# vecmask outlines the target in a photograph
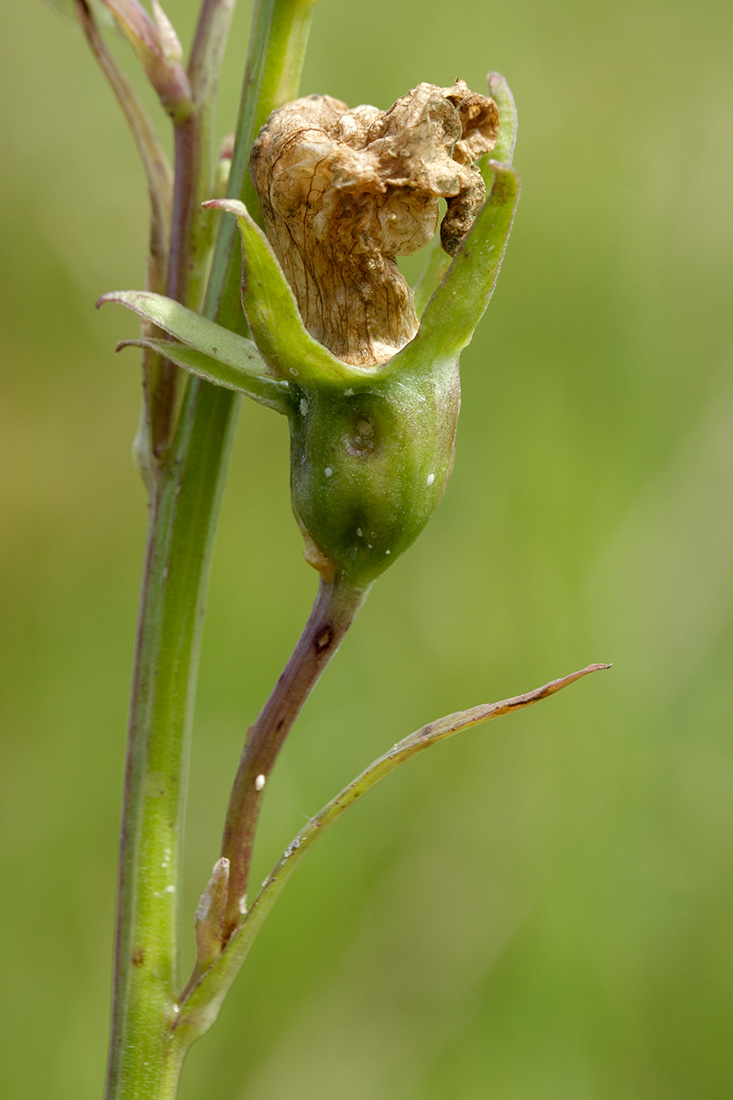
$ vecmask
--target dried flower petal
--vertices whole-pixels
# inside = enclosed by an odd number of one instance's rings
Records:
[[[422,83],[384,112],[367,105],[349,111],[345,104],[328,96],[313,96],[295,101],[272,114],[252,149],[251,174],[259,196],[270,241],[296,297],[307,330],[341,360],[358,366],[385,362],[413,338],[418,328],[411,290],[397,268],[395,256],[411,254],[433,238],[438,224],[440,197],[449,202],[441,233],[442,246],[453,255],[485,199],[485,186],[473,162],[494,148],[498,131],[498,112],[493,100],[471,92],[462,80],[449,89]]]

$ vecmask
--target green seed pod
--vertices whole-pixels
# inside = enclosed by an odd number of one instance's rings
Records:
[[[455,435],[460,401],[458,366],[456,361],[426,376],[420,372],[392,374],[377,384],[355,388],[299,389],[291,419],[291,488],[293,509],[306,539],[308,561],[324,572],[334,569],[360,585],[371,583],[414,541],[439,503],[453,464]]]

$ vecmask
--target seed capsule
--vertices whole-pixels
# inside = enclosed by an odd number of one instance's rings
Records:
[[[332,387],[308,393],[306,416],[298,412],[302,399],[296,400],[291,418],[291,487],[293,510],[304,532],[320,551],[313,563],[327,571],[333,568],[360,583],[370,583],[414,541],[440,501],[453,464],[455,434],[460,401],[458,366],[454,361],[438,371],[392,374],[379,383],[354,390],[349,396]]]

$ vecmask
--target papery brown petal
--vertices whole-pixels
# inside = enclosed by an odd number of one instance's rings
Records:
[[[254,145],[250,168],[264,215],[268,237],[296,297],[306,327],[313,337],[347,363],[362,365],[385,362],[413,338],[418,328],[412,293],[398,269],[395,256],[411,254],[432,239],[438,226],[440,198],[449,201],[441,239],[449,254],[456,250],[485,199],[485,186],[473,162],[494,147],[498,130],[498,111],[492,99],[471,92],[462,80],[449,89],[423,83],[401,98],[386,113],[367,105],[348,110],[346,104],[327,96],[310,96],[273,112]]]

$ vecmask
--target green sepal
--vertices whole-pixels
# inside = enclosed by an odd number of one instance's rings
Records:
[[[497,107],[499,115],[499,128],[496,144],[491,154],[486,154],[479,162],[479,168],[489,194],[494,182],[494,172],[490,162],[495,161],[508,166],[512,164],[517,132],[517,113],[514,98],[507,83],[501,74],[494,72],[488,74],[488,90]],[[414,288],[414,308],[420,319],[431,297],[450,267],[452,260],[442,249],[438,232],[429,246],[425,266]]]
[[[427,305],[435,290],[445,276],[453,258],[443,251],[440,241],[440,234],[438,231],[428,247],[428,255],[426,263],[420,276],[413,289],[414,297],[414,306],[417,317],[421,318]]]
[[[517,113],[514,98],[506,81],[500,73],[493,72],[488,75],[488,86],[489,94],[496,104],[499,114],[499,129],[496,144],[490,158],[505,165],[512,165],[517,135]],[[491,180],[486,174],[482,173],[486,183],[490,186]],[[486,157],[487,167],[490,160]],[[487,175],[491,176],[490,168]]]
[[[186,345],[160,339],[140,338],[140,339],[121,341],[117,346],[117,351],[130,346],[145,347],[155,351],[174,364],[195,375],[223,388],[244,394],[259,403],[287,415],[291,411],[292,400],[287,383],[268,378],[258,377]]]
[[[389,371],[411,368],[419,369],[420,365],[454,358],[468,345],[493,293],[513,220],[519,189],[519,178],[510,166],[491,161],[493,184],[490,194],[455,256],[445,276],[428,303],[415,338],[388,363]]]
[[[203,317],[170,298],[147,291],[119,291],[103,295],[97,302],[97,307],[110,302],[122,304],[184,344],[216,359],[250,377],[264,378],[272,377],[253,342]]]
[[[210,200],[203,206],[221,209],[236,216],[241,236],[243,259],[242,302],[252,336],[263,358],[277,377],[303,385],[322,385],[330,382],[339,385],[349,385],[374,378],[376,369],[363,369],[348,364],[337,358],[309,334],[302,321],[295,298],[267,238],[250,216],[244,204],[236,200]]]

